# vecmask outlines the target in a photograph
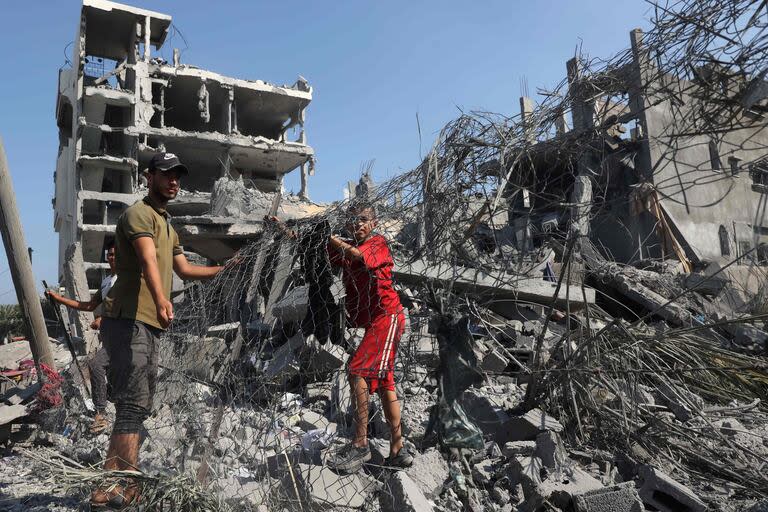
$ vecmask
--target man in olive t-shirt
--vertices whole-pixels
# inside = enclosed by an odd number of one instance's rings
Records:
[[[111,360],[108,378],[110,386],[110,398],[115,404],[116,416],[104,469],[138,471],[139,433],[143,422],[151,411],[158,365],[157,342],[162,331],[168,327],[173,319],[173,307],[170,298],[173,270],[183,279],[205,279],[215,276],[223,267],[202,267],[189,264],[182,250],[165,208],[169,200],[174,199],[179,191],[181,176],[188,175],[188,170],[173,153],[159,153],[151,159],[147,172],[148,195],[124,211],[118,220],[115,234],[117,279],[105,299],[105,312],[101,327],[103,342]],[[91,495],[91,504],[98,506],[107,505],[121,507],[135,501],[139,495],[136,482],[123,486],[96,489]]]

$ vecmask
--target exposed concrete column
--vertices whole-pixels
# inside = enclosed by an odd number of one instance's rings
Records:
[[[530,97],[521,96],[519,100],[520,104],[520,109],[525,135],[526,142],[530,144],[535,143],[535,131],[532,120],[534,105],[533,101]]]
[[[42,363],[55,369],[54,363],[50,350],[50,344],[41,305],[40,297],[36,290],[35,280],[21,223],[19,216],[12,181],[2,141],[0,138],[0,229],[17,298],[26,322],[31,332],[30,346],[36,363]]]
[[[584,100],[582,88],[579,83],[582,73],[582,66],[577,56],[567,61],[567,74],[569,85],[569,95],[571,98],[571,106],[574,129],[579,130],[587,130],[594,127],[594,103]]]
[[[228,87],[227,90],[228,94],[224,106],[224,117],[226,125],[225,128],[225,133],[232,134],[233,128],[232,112],[234,103],[234,87]]]
[[[310,166],[308,162],[302,164],[300,169],[301,173],[301,187],[300,196],[302,199],[309,200],[308,189],[308,177],[310,169],[314,174],[314,165]],[[305,129],[305,111],[303,108],[299,113],[299,117],[298,122],[301,130],[298,142],[302,144],[307,144],[307,139]]]
[[[84,268],[81,244],[77,242],[68,247],[65,254],[64,273],[64,282],[68,295],[76,300],[86,301],[90,299],[90,293]],[[87,355],[95,352],[98,347],[98,335],[89,327],[94,318],[93,313],[81,311],[75,312],[75,325],[79,334],[83,337]]]
[[[643,43],[643,31],[638,28],[630,31],[630,38],[633,57],[633,65],[627,90],[631,112],[637,119],[636,139],[639,143],[639,149],[635,161],[638,178],[649,183],[653,183],[653,173],[658,161],[662,158],[662,152],[654,138],[663,131],[663,120],[657,121],[659,114],[652,111],[652,98],[649,98],[649,85],[653,71],[647,49]],[[636,215],[631,217],[631,222],[629,227],[636,244],[635,250],[639,258],[648,257],[647,250],[645,246],[648,234],[654,229],[643,221],[643,216]]]
[[[571,207],[571,233],[575,236],[587,236],[589,232],[589,219],[592,203],[592,182],[591,177],[594,173],[590,167],[592,163],[592,154],[583,152],[579,157],[577,165],[577,176],[575,177],[570,199]],[[578,131],[588,131],[594,129],[594,103],[585,100],[580,80],[582,73],[581,63],[577,56],[567,62],[567,71],[574,129]],[[576,253],[580,252],[579,245],[573,248]]]
[[[143,60],[148,62],[150,60],[151,56],[150,46],[151,42],[151,19],[148,15],[144,19],[144,27],[143,31],[144,43],[144,51]]]
[[[661,152],[658,146],[651,140],[653,136],[661,133],[662,122],[659,122],[650,110],[651,102],[649,95],[649,84],[651,80],[652,69],[647,50],[643,44],[643,33],[641,29],[635,29],[630,32],[630,36],[634,67],[628,89],[629,103],[632,114],[636,116],[639,122],[640,132],[637,137],[640,142],[640,149],[637,161],[637,169],[641,176],[648,180],[652,179],[652,170],[657,162],[661,157]]]
[[[309,200],[308,191],[308,173],[307,169],[308,165],[305,161],[300,167],[301,187],[299,195],[301,199],[305,200]]]

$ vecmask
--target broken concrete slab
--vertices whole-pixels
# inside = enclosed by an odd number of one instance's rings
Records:
[[[513,285],[503,274],[489,273],[477,268],[463,267],[440,262],[436,263],[417,260],[404,264],[396,264],[394,271],[395,277],[401,282],[408,284],[413,283],[417,284],[429,279],[448,282],[458,291],[464,292],[479,293],[496,298],[506,298],[548,305],[554,300],[556,305],[563,305],[569,300],[571,307],[582,307],[585,302],[593,304],[595,300],[595,292],[594,288],[584,287],[584,293],[566,295],[566,287],[562,286],[555,298],[556,283],[549,282],[534,278],[516,278]]]
[[[434,448],[429,448],[424,453],[420,453],[415,454],[413,464],[406,472],[410,478],[414,481],[427,498],[434,499],[438,497],[442,492],[444,483],[449,479],[449,468],[447,463],[438,449]]]
[[[509,418],[500,429],[500,437],[504,438],[497,441],[499,442],[534,440],[540,432],[549,430],[558,433],[563,432],[563,427],[558,421],[537,408],[535,408],[520,416],[514,416]]]
[[[380,501],[382,512],[429,512],[434,510],[434,505],[426,497],[419,488],[419,487],[405,472],[394,472],[385,484],[385,488],[380,497]]]
[[[658,393],[659,401],[670,409],[678,420],[685,422],[700,414],[703,408],[704,404],[703,400],[697,395],[679,386],[673,386],[669,383],[665,381],[659,380],[656,389]]]
[[[27,416],[28,412],[26,405],[0,405],[0,425],[3,425],[11,423],[16,420],[25,416]]]
[[[634,482],[625,482],[620,484],[602,489],[598,489],[574,496],[574,504],[575,512],[643,512],[645,509],[636,489]]]
[[[339,370],[334,375],[332,379],[331,390],[331,399],[330,418],[340,423],[351,410],[352,406],[351,399],[351,391],[346,372]]]
[[[688,487],[676,481],[661,471],[649,465],[642,465],[639,469],[640,482],[639,495],[644,503],[662,512],[674,512],[683,510],[689,512],[703,512],[708,509],[704,502]]]
[[[362,472],[349,475],[340,475],[326,467],[299,463],[283,475],[282,482],[284,490],[288,496],[295,496],[294,492],[298,489],[300,499],[320,509],[329,509],[337,507],[360,508],[365,504],[370,494],[377,489],[377,484],[374,479]],[[295,477],[296,488],[293,485]]]
[[[17,386],[9,389],[5,392],[0,400],[10,405],[19,405],[33,397],[41,387],[41,383],[37,382],[27,386]]]
[[[326,417],[311,410],[303,410],[300,415],[300,418],[296,425],[306,432],[313,430],[323,430],[329,432],[336,432],[337,425],[326,418]]]

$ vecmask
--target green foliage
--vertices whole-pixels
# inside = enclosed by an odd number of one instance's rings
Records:
[[[26,328],[20,305],[7,305],[0,305],[0,337],[6,337],[9,333],[14,336],[22,336],[26,335]]]

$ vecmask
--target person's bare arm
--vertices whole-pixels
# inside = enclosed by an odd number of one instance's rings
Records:
[[[157,311],[157,318],[163,328],[167,327],[173,319],[173,307],[171,302],[167,299],[163,289],[161,277],[159,271],[155,247],[153,239],[147,236],[143,236],[133,240],[132,244],[140,262],[144,278],[155,303]]]
[[[49,290],[45,292],[52,300],[67,307],[77,310],[91,312],[95,310],[101,302],[99,295],[94,296],[88,302],[71,299],[64,297],[52,291]]]
[[[346,242],[337,236],[331,235],[329,239],[329,245],[334,249],[340,251],[347,257],[355,260],[362,261],[363,257],[362,253],[360,249]]]
[[[185,280],[199,280],[210,279],[220,272],[225,267],[221,266],[199,266],[190,264],[184,254],[179,254],[174,256],[173,261],[174,270],[179,277]]]

